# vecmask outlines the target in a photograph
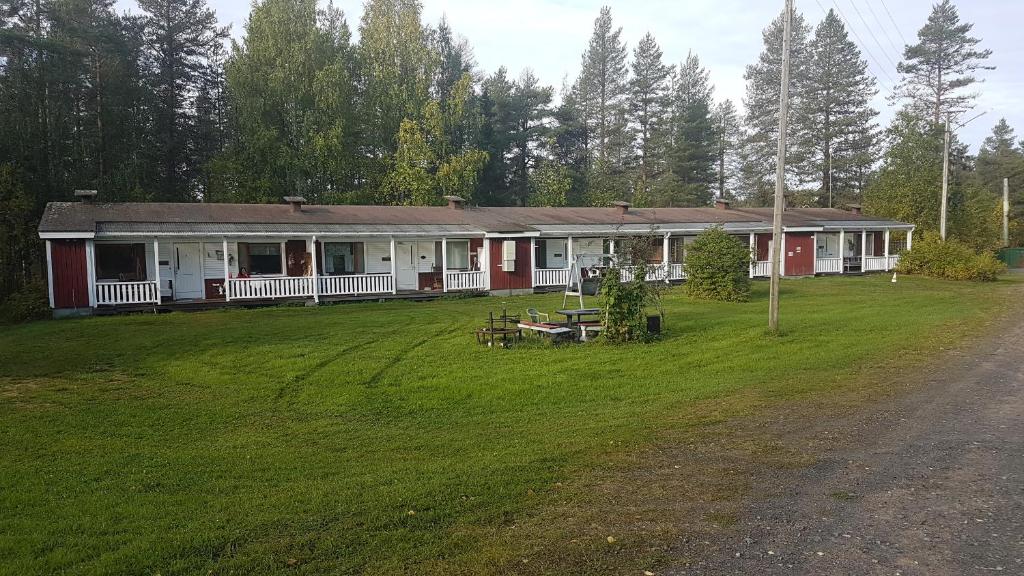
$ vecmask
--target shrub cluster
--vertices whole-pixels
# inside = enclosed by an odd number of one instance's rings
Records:
[[[685,267],[687,276],[685,287],[688,295],[701,299],[727,301],[745,301],[749,298],[750,288],[749,268],[751,261],[751,253],[748,245],[728,234],[721,227],[712,227],[701,234],[687,248]]]
[[[50,317],[50,313],[46,285],[40,281],[35,281],[24,286],[10,295],[4,302],[0,303],[0,323],[15,323],[46,318]]]
[[[953,239],[943,241],[934,236],[927,236],[913,243],[912,250],[901,255],[897,269],[899,273],[913,274],[955,280],[993,281],[1006,270],[1006,265],[997,260],[994,255],[988,252],[977,252],[963,242]]]

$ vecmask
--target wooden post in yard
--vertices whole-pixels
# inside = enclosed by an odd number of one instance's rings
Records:
[[[948,116],[945,123],[944,140],[943,165],[940,216],[940,237],[944,242],[946,238],[948,194],[949,164],[950,142],[951,137],[950,130],[950,122]]]
[[[790,56],[790,44],[792,12],[792,0],[785,0],[784,26],[779,118],[779,133],[773,218],[773,246],[780,247],[782,234],[782,220],[785,186],[785,163],[788,108],[788,99]],[[769,322],[769,331],[777,334],[779,327],[779,298],[781,249],[775,249],[772,253],[772,261],[770,287]]]
[[[1003,210],[1002,231],[1003,247],[1009,247],[1009,231],[1008,227],[1009,211],[1009,193],[1008,178],[1003,178]]]

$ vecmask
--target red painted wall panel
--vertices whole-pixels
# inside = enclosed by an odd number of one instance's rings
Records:
[[[785,275],[790,276],[814,275],[814,233],[801,233],[791,232],[785,234]]]
[[[491,238],[490,243],[490,273],[492,290],[515,289],[532,289],[532,272],[530,264],[531,260],[530,247],[531,243],[529,238],[522,238],[508,239],[516,241],[516,268],[514,272],[507,272],[502,269],[502,245],[505,238]]]
[[[880,231],[875,231],[873,237],[874,245],[873,243],[874,252],[874,256],[884,256],[884,232]]]
[[[52,268],[50,272],[52,276],[55,309],[89,307],[88,286],[88,276],[85,245],[85,240],[52,240],[51,245],[51,258]]]
[[[756,259],[759,261],[768,261],[770,254],[771,234],[765,234],[756,234],[755,243]]]

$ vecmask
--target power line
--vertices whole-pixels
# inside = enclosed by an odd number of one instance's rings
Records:
[[[890,21],[893,25],[900,37],[904,44],[905,45],[909,45],[909,43],[906,39],[901,30],[895,21],[884,0],[880,0],[881,3]]]
[[[889,55],[887,50],[882,45],[873,31],[866,21],[854,0],[847,0],[854,9],[860,20],[865,27],[867,31],[874,41],[883,55],[890,63],[895,70],[898,66]]]
[[[858,44],[862,51],[868,55],[882,73],[885,74],[892,84],[896,84],[889,75],[884,67],[881,66],[871,52],[867,48],[854,29],[850,27],[848,22],[840,9],[836,6],[837,12],[847,29],[853,33]],[[876,75],[875,79],[881,87],[892,95],[892,90]],[[828,12],[824,7],[819,0],[814,0],[826,16]]]
[[[893,49],[896,55],[901,57],[904,51],[898,48],[888,33],[886,28],[873,10],[871,0],[865,0],[866,5],[874,20],[886,38],[889,44]]]

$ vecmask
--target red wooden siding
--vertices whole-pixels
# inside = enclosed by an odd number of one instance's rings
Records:
[[[805,276],[814,274],[814,233],[785,233],[785,275],[790,276]]]
[[[885,233],[882,231],[876,231],[873,235],[873,240],[874,256],[884,256],[884,237]]]
[[[514,272],[506,272],[501,268],[502,260],[502,247],[504,238],[491,238],[490,243],[490,273],[492,290],[515,289],[532,289],[532,272],[530,264],[531,260],[530,249],[531,243],[529,238],[515,238],[516,246],[516,268]]]
[[[483,247],[483,238],[469,238],[470,262],[470,268],[479,270],[481,264],[478,260],[478,250]]]
[[[755,244],[756,258],[759,261],[768,261],[770,257],[771,234],[756,234]]]
[[[85,245],[84,240],[52,240],[51,245],[52,278],[55,309],[89,307],[88,284],[88,276]]]

